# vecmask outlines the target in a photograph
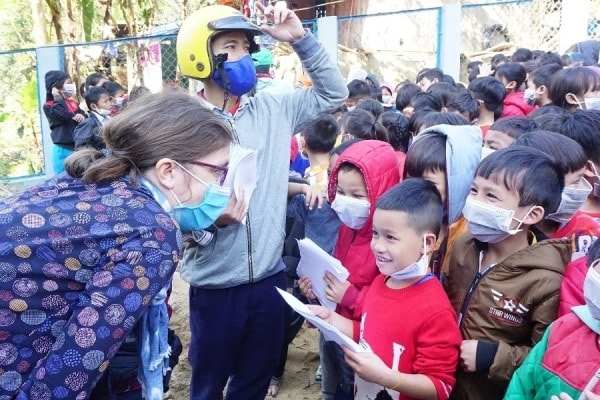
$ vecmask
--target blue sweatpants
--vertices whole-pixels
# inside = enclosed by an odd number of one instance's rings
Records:
[[[190,286],[190,328],[191,334],[188,358],[192,368],[190,394],[190,400],[215,400],[223,398],[223,391],[227,383],[226,400],[264,400],[270,380],[274,374],[279,358],[283,341],[284,311],[287,306],[276,290],[275,286],[285,290],[285,277],[283,271],[260,281],[225,289],[203,289]]]

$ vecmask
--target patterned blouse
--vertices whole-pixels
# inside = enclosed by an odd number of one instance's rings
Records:
[[[173,275],[181,247],[181,234],[169,217],[146,189],[135,186],[125,179],[98,185],[89,185],[63,174],[15,196],[0,200],[0,400],[15,398],[42,400],[87,398],[111,359],[154,297]]]

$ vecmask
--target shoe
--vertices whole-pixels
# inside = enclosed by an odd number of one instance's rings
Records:
[[[275,377],[271,378],[271,379],[267,393],[267,396],[276,397],[281,387],[281,385],[283,381],[283,376],[279,378]]]
[[[321,382],[322,380],[322,367],[319,363],[319,365],[316,371],[315,376],[315,382]]]

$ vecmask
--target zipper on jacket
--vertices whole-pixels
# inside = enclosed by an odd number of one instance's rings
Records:
[[[246,216],[246,223],[247,241],[248,259],[249,279],[249,283],[252,283],[254,279],[253,278],[253,269],[252,246],[252,235],[250,223],[250,216],[249,211]]]
[[[489,268],[482,273],[478,271],[473,279],[469,288],[467,294],[464,299],[458,317],[458,324],[460,329],[468,306],[473,295],[477,287],[481,281],[493,268]]]
[[[584,388],[581,392],[580,397],[579,395],[578,400],[585,400],[586,398],[585,393],[592,390],[600,380],[600,368],[599,368],[588,382]]]

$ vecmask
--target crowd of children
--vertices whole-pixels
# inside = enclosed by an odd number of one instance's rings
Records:
[[[496,59],[490,75],[480,74],[481,63],[470,65],[469,84],[456,83],[439,69],[424,69],[414,83],[402,82],[392,94],[396,102],[382,98],[391,85],[374,86],[374,78],[348,82],[349,96],[342,108],[332,111],[339,124],[342,151],[332,147],[331,153],[341,156],[329,160],[328,193],[311,183],[309,170],[296,169],[313,190],[304,189],[299,199],[292,197],[290,204],[311,204],[322,195],[325,199],[318,209],[329,206],[339,226],[332,253],[351,273],[345,283],[326,273],[327,298],[337,304],[335,311],[312,304],[312,311],[373,352],[358,353],[330,342],[320,343],[323,399],[437,398],[442,399],[503,399],[596,398],[599,393],[600,281],[598,271],[600,224],[600,67],[578,63],[569,65],[557,54],[518,50],[513,56]],[[296,284],[311,304],[316,302],[310,280],[301,276]],[[327,251],[331,251],[309,221],[305,233]],[[380,142],[376,157],[358,164],[355,154],[367,154]],[[390,181],[394,161],[385,146],[389,144],[397,154],[395,161],[399,179]],[[323,230],[329,245],[332,230]],[[313,210],[306,207],[305,224]]]
[[[233,125],[237,142],[258,150],[260,180],[245,225],[239,223],[249,210],[234,194],[205,228],[215,239],[209,244],[192,241],[183,254],[182,275],[190,284],[192,399],[220,397],[227,384],[227,398],[258,398],[277,395],[282,382],[288,344],[299,330],[299,319],[283,309],[276,293],[264,292],[286,283],[319,316],[362,345],[366,352],[355,352],[319,336],[322,399],[500,399],[597,398],[600,394],[600,242],[600,66],[549,53],[519,49],[509,57],[494,57],[488,69],[480,61],[468,64],[469,83],[458,82],[438,68],[422,69],[414,82],[404,81],[395,87],[368,73],[347,83],[347,98],[338,72],[312,36],[304,31],[293,11],[268,7],[264,10],[272,22],[261,30],[292,44],[315,83],[310,89],[251,87],[256,78],[249,53],[258,50],[252,36],[261,29],[227,8],[212,8],[215,20],[205,20],[210,13],[195,15],[181,32],[178,46],[191,48],[178,55],[184,75],[204,81],[199,103]],[[59,173],[69,153],[87,147],[105,149],[101,127],[124,106],[125,88],[96,73],[89,76],[80,90],[85,106],[75,101],[75,86],[63,71],[50,71],[46,76],[47,97],[44,109],[52,130],[54,171]],[[323,276],[327,298],[337,305],[333,311],[319,305],[308,278],[294,274],[299,257],[296,239],[307,237],[340,261],[350,274],[345,282],[328,273]],[[288,134],[293,135],[289,163],[287,238],[278,228],[283,217]],[[254,58],[255,68],[272,66],[269,54]],[[189,62],[197,57],[210,59],[207,70]],[[192,51],[198,35],[206,35],[202,49]],[[239,309],[240,302],[258,302],[254,309]],[[268,332],[274,340],[261,340]]]

